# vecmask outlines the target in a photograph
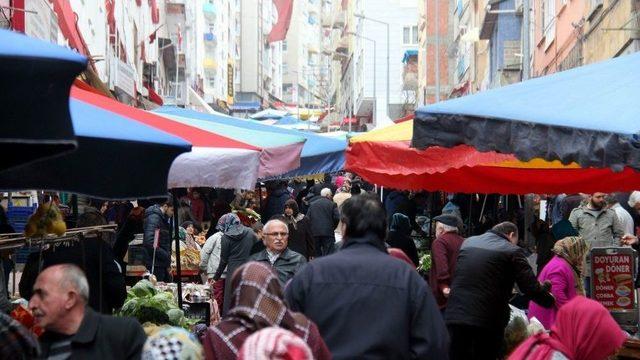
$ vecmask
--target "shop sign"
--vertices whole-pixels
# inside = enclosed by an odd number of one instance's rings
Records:
[[[229,104],[233,104],[234,98],[234,69],[233,65],[230,61],[227,66],[228,66],[227,71],[227,103]]]
[[[593,253],[591,258],[592,272],[592,298],[596,300],[610,310],[632,310],[635,306],[635,295],[633,283],[634,265],[633,253]]]
[[[112,58],[111,69],[111,80],[112,86],[116,87],[123,91],[133,98],[136,98],[135,87],[135,69],[130,65],[116,58]]]

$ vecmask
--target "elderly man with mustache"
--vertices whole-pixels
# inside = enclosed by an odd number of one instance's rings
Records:
[[[83,271],[77,266],[70,264],[62,264],[49,267],[40,274],[35,283],[29,306],[34,315],[36,324],[44,329],[45,333],[39,338],[43,353],[43,358],[122,359],[139,359],[146,337],[142,328],[136,320],[128,318],[120,318],[99,314],[87,306],[89,295],[89,286]]]

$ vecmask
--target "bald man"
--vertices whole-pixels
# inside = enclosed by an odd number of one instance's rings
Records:
[[[139,359],[146,336],[141,326],[135,319],[114,317],[97,313],[87,306],[89,298],[89,286],[83,271],[77,266],[70,264],[50,266],[40,274],[35,283],[29,306],[34,315],[36,324],[44,329],[45,333],[39,338],[44,358],[66,359],[71,358],[119,359]]]

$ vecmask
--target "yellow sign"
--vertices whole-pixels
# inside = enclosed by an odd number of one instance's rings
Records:
[[[233,64],[230,60],[228,63],[227,74],[227,104],[231,106],[234,102],[234,69]]]

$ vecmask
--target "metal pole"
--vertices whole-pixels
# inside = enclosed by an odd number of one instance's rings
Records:
[[[175,87],[176,91],[175,95],[176,107],[178,104],[178,93],[179,69],[179,63],[178,48],[179,47],[174,45],[175,51],[176,68],[175,79]],[[178,36],[180,36],[179,33]]]
[[[522,81],[526,80],[530,78],[530,18],[531,14],[530,7],[530,0],[523,0],[523,42],[522,40],[523,48],[522,52],[523,56],[522,64],[523,68],[522,75]]]
[[[377,86],[376,81],[377,76],[376,61],[377,53],[376,42],[375,40],[371,40],[373,43],[374,48],[373,69],[374,73],[373,82],[373,96],[374,100],[373,113],[373,122],[377,127],[377,101],[376,90]]]
[[[428,85],[429,87],[428,78],[428,69],[429,71],[428,63],[428,53],[429,39],[429,35],[428,30],[424,29],[426,34],[425,37],[424,67],[424,74],[425,86],[423,92],[423,105],[428,105],[427,97],[428,99]],[[429,13],[428,7],[429,2],[428,0],[425,3],[425,14],[428,15]]]
[[[440,101],[440,71],[439,67],[440,53],[439,49],[440,45],[439,32],[439,8],[438,1],[436,0],[435,4],[434,15],[435,21],[434,19],[435,25],[435,70],[435,101],[438,102]]]
[[[386,112],[388,117],[391,118],[389,109],[390,99],[390,35],[389,24],[385,22],[387,33],[387,50],[386,59],[387,63],[386,78]]]
[[[178,219],[178,209],[179,205],[177,195],[179,194],[174,190],[172,194],[173,196],[173,200],[174,214],[173,218],[174,234],[175,241],[176,261],[177,288],[178,296],[178,304],[180,309],[182,309],[183,300],[182,299],[182,286],[181,271],[180,248],[179,230]]]

